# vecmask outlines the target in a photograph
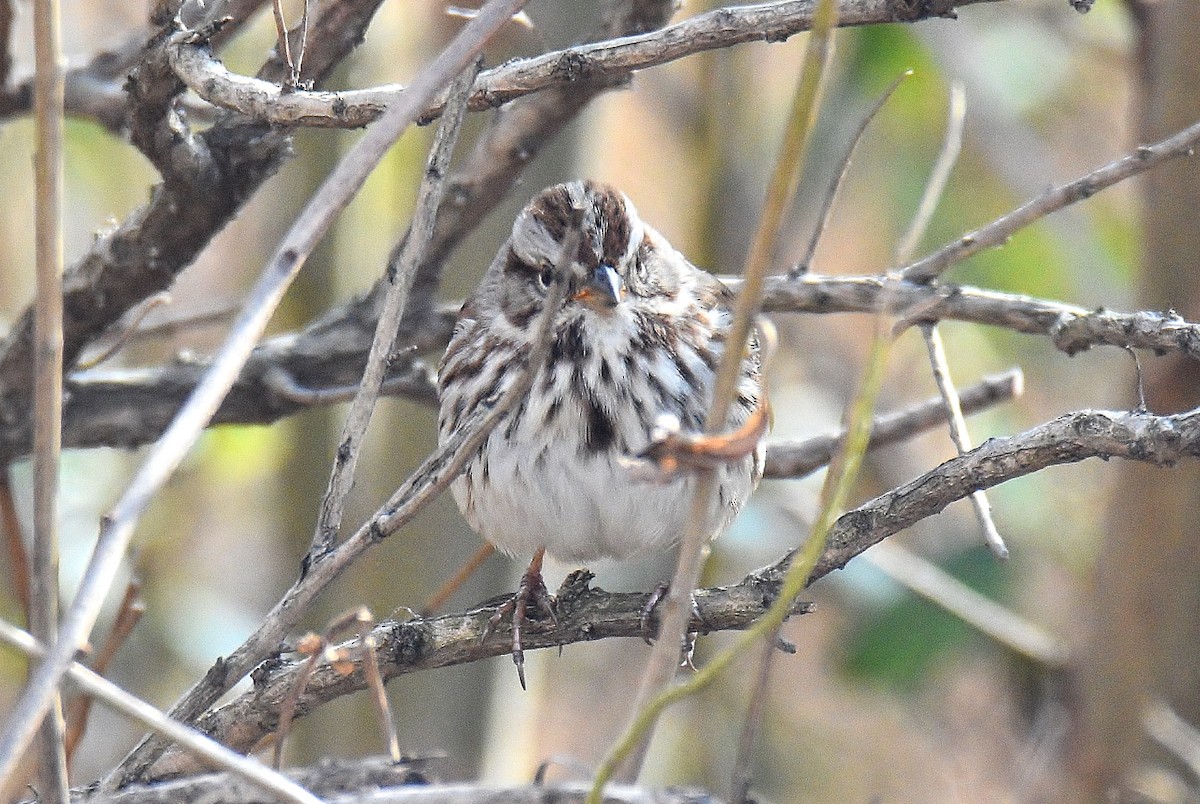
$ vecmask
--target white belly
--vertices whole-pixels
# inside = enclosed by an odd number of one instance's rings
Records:
[[[551,556],[563,562],[586,562],[602,558],[623,559],[668,548],[682,538],[691,506],[692,477],[664,485],[631,480],[626,470],[601,456],[557,462],[548,456],[564,452],[548,452],[543,460],[523,460],[528,453],[494,444],[488,448],[487,481],[482,480],[482,467],[473,467],[470,477],[460,477],[451,489],[471,525],[503,552],[526,557],[544,545]],[[714,500],[702,527],[712,535],[726,525],[750,491],[749,473],[744,471],[745,479],[729,501]]]

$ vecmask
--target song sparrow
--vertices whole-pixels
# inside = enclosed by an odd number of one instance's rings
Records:
[[[513,611],[514,655],[523,684],[520,624],[529,603],[552,613],[541,575],[543,553],[568,562],[626,558],[672,547],[687,526],[694,476],[686,474],[664,484],[638,482],[621,460],[646,448],[658,416],[673,415],[684,431],[702,431],[730,318],[731,293],[716,279],[692,265],[657,232],[642,222],[626,195],[601,183],[575,181],[544,189],[517,217],[511,235],[464,306],[439,370],[439,434],[443,443],[482,400],[494,400],[515,381],[519,357],[529,354],[551,283],[566,282],[565,300],[554,314],[547,359],[536,367],[529,393],[495,429],[451,489],[469,524],[496,547],[509,555],[533,555],[517,594]],[[715,535],[729,524],[761,477],[762,448],[717,467],[717,488],[702,526]],[[761,406],[758,341],[752,341],[743,359],[736,399],[726,423],[729,430],[743,425]],[[569,235],[579,243],[569,264],[557,264]]]

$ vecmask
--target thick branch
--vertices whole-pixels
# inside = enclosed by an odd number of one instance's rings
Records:
[[[1028,334],[1048,336],[1057,348],[1072,356],[1095,345],[1109,345],[1165,352],[1180,352],[1200,361],[1200,326],[1185,321],[1175,313],[1146,311],[1130,313],[1093,309],[1023,295],[952,285],[929,286],[912,281],[887,284],[888,303],[903,317],[905,310],[921,311],[911,323],[949,319],[996,326]],[[768,312],[877,312],[886,280],[880,277],[835,277],[803,276],[795,279],[777,278],[769,285],[763,309]],[[738,280],[727,280],[735,289]]]
[[[968,321],[1046,337],[1070,356],[1100,344],[1186,354],[1200,361],[1200,326],[1186,322],[1173,313],[1119,313],[970,287],[900,282],[888,290],[899,309],[920,309],[923,319]],[[284,335],[266,341],[256,351],[215,418],[215,423],[268,423],[306,407],[335,401],[326,395],[282,395],[272,372],[279,370],[301,387],[316,391],[332,388],[343,389],[359,381],[374,324],[369,304],[352,302],[301,333]],[[206,361],[187,361],[146,369],[86,372],[70,377],[66,387],[69,395],[64,422],[64,445],[71,447],[110,446],[132,447],[153,441],[204,372]],[[796,278],[775,277],[768,282],[764,308],[770,312],[844,313],[877,311],[884,281],[877,277],[825,277],[806,275]],[[392,367],[389,392],[425,404],[437,403],[428,366],[416,360]],[[445,305],[432,315],[430,324],[410,334],[421,341],[404,343],[433,353],[445,347],[458,305]],[[0,425],[0,454],[23,454],[29,450],[28,433],[17,426]]]
[[[239,120],[231,116],[194,138],[181,129],[177,143],[170,132],[179,122],[172,111],[173,77],[149,51],[132,82],[134,132],[141,145],[156,155],[155,164],[164,172],[162,183],[152,190],[150,201],[100,238],[64,278],[64,365],[71,366],[85,346],[147,296],[165,289],[289,155],[287,133]],[[27,446],[13,451],[13,445],[28,443],[32,357],[33,310],[27,310],[0,345],[0,463],[28,450]],[[318,23],[317,32],[334,31],[311,50],[306,63],[320,78],[347,54],[355,30],[361,36],[379,0],[345,0],[330,7]]]

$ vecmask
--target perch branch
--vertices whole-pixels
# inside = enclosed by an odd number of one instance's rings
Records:
[[[456,665],[511,653],[512,641],[507,625],[489,631],[488,621],[497,607],[485,606],[460,614],[381,623],[372,633],[378,644],[376,655],[385,681],[415,671]],[[558,592],[557,628],[549,621],[530,621],[523,626],[522,638],[524,646],[542,648],[612,637],[644,637],[643,617],[651,593],[611,593],[588,586],[591,574],[583,571],[570,575]],[[286,661],[255,674],[255,688],[201,717],[196,726],[238,750],[247,750],[277,727],[279,706],[291,691],[304,662]],[[695,599],[702,620],[693,611],[689,631],[695,633],[746,628],[775,596],[779,579],[761,580],[751,577],[734,586],[696,590]],[[367,688],[361,659],[355,658],[353,672],[341,675],[328,661],[319,663],[296,704],[295,717],[301,717],[328,700]],[[180,773],[191,767],[181,754],[172,751],[152,769],[153,778]],[[796,612],[808,611],[808,604],[798,604]]]
[[[979,488],[989,488],[1051,466],[1095,458],[1120,458],[1171,467],[1184,457],[1200,457],[1200,409],[1164,417],[1141,412],[1084,411],[1068,414],[1011,437],[993,439],[840,516],[831,531],[826,549],[810,575],[810,583],[832,572],[880,541],[942,510]],[[384,678],[506,654],[512,643],[504,627],[484,636],[493,607],[487,606],[459,614],[382,623],[373,631],[379,643],[377,655]],[[522,636],[527,648],[550,647],[616,636],[642,637],[641,617],[650,593],[611,593],[586,586],[591,575],[583,571],[570,576],[559,591],[558,625],[545,621],[528,622]],[[275,729],[279,703],[291,688],[302,662],[267,663],[256,675],[254,689],[200,718],[201,730],[244,750]],[[731,586],[697,590],[696,597],[702,619],[693,618],[691,628],[700,632],[746,628],[774,599],[791,559],[791,553],[770,566],[756,571]],[[320,664],[297,704],[298,717],[330,699],[366,688],[362,667],[344,676],[327,664]],[[153,777],[188,771],[190,767],[172,753],[153,769]]]

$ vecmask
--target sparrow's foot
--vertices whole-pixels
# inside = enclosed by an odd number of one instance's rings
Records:
[[[512,639],[512,656],[522,688],[526,690],[526,681],[524,671],[524,658],[521,634],[526,615],[531,607],[552,620],[557,627],[557,619],[554,608],[555,604],[544,583],[541,573],[544,548],[536,553],[529,566],[523,574],[515,594],[498,608],[489,621],[488,632],[495,628],[505,617],[511,615]]]
[[[656,609],[669,592],[669,584],[661,583],[654,590],[642,610],[639,621],[640,628],[643,639],[649,645],[653,644],[653,637],[657,636],[658,626]],[[707,629],[707,624],[700,610],[694,595],[690,593],[689,598],[692,617],[701,623],[701,627]],[[694,644],[694,635],[689,633],[689,643]]]

